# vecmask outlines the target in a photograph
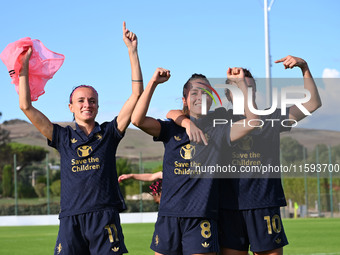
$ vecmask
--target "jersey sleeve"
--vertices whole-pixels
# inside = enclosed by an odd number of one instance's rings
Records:
[[[218,109],[217,107],[213,113],[215,118],[225,119],[230,120],[228,119],[232,119],[233,115],[233,113],[232,109],[231,109],[227,111],[227,109],[223,107],[219,107]]]
[[[168,140],[169,136],[169,131],[173,122],[172,120],[168,119],[164,120],[158,119],[156,120],[161,124],[161,128],[160,135],[157,137],[153,137],[153,140],[156,141],[160,141],[164,142]]]
[[[113,130],[114,139],[118,141],[120,141],[125,135],[125,131],[122,133],[119,131],[117,125],[118,127],[117,118],[116,116],[113,121],[111,121],[109,125],[112,125],[112,128],[109,130]]]
[[[67,137],[65,128],[64,128],[57,124],[53,124],[53,130],[52,141],[48,140],[47,139],[48,143],[49,146],[54,148],[58,150],[60,146],[61,143],[66,143],[66,141]]]

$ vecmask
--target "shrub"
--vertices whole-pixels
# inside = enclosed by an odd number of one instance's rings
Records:
[[[34,188],[30,184],[26,184],[20,183],[18,186],[18,197],[21,198],[32,198],[37,197],[37,195]]]
[[[3,197],[12,197],[13,193],[13,183],[12,166],[10,165],[6,165],[3,167],[2,180],[2,191]]]
[[[47,205],[45,202],[44,204],[34,205],[19,205],[18,208],[18,215],[46,215],[47,213]],[[0,214],[1,216],[8,215],[14,215],[15,213],[15,206],[13,205],[9,205],[5,206],[1,206],[0,209]],[[59,203],[51,203],[50,206],[50,214],[59,214],[60,210],[60,207]]]
[[[47,186],[43,183],[39,183],[35,185],[34,188],[35,191],[39,198],[45,197],[46,196],[46,192],[45,187]]]
[[[59,180],[57,180],[53,182],[50,187],[51,193],[55,196],[60,196],[61,185],[61,181]]]

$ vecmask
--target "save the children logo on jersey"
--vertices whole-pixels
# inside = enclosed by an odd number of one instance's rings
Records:
[[[92,147],[88,145],[86,145],[78,147],[77,151],[77,155],[80,157],[85,157],[89,156],[92,151],[93,151]]]
[[[248,136],[243,137],[238,143],[238,145],[237,145],[240,150],[247,151],[251,150],[253,145],[253,140],[252,136],[246,135]]]
[[[200,163],[193,160],[191,159],[195,156],[196,150],[195,146],[191,144],[186,144],[181,147],[179,152],[180,156],[186,161],[180,160],[178,160],[174,161],[174,174],[177,175],[189,175],[193,174],[193,170],[190,168],[193,168],[200,165]],[[190,160],[190,162],[187,161]]]
[[[91,146],[87,145],[84,145],[77,148],[77,154],[80,159],[71,159],[71,168],[72,172],[79,172],[93,170],[99,170],[100,168],[100,159],[97,157],[89,157],[88,158],[93,150]]]
[[[261,165],[261,153],[256,151],[253,147],[254,145],[253,137],[252,135],[248,135],[238,141],[237,145],[237,149],[232,152],[232,164],[236,166],[257,166]]]
[[[187,145],[182,146],[180,152],[181,157],[184,159],[188,160],[192,159],[195,154],[195,146],[194,146],[190,144],[185,144]]]

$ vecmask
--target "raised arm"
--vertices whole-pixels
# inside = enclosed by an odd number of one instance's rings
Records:
[[[145,132],[153,136],[157,137],[160,135],[161,127],[160,123],[155,119],[150,117],[146,117],[146,115],[152,96],[157,85],[166,81],[170,78],[170,71],[162,68],[157,68],[153,76],[139,99],[135,108],[132,115],[131,120],[133,124],[141,129]]]
[[[301,104],[311,113],[318,109],[322,105],[320,96],[316,85],[313,78],[306,61],[300,58],[289,55],[285,57],[274,62],[277,63],[283,63],[285,69],[291,69],[295,67],[299,67],[301,69],[304,81],[304,88],[310,92],[311,96],[310,100],[308,102]],[[307,116],[295,105],[290,108],[289,113],[289,118],[297,121],[301,120]]]
[[[31,122],[47,139],[52,140],[53,132],[53,125],[47,117],[42,113],[34,107],[32,106],[30,90],[29,85],[29,60],[33,50],[30,48],[20,56],[22,65],[19,75],[19,104],[20,108]]]
[[[186,129],[186,132],[189,137],[189,140],[193,142],[198,143],[202,142],[206,145],[208,145],[208,143],[206,138],[204,134],[181,110],[170,110],[167,115],[166,117],[173,120],[176,124]]]
[[[125,103],[122,108],[117,118],[117,128],[122,134],[126,129],[130,123],[132,113],[135,107],[137,102],[143,91],[143,81],[141,69],[138,55],[137,46],[137,36],[133,33],[126,29],[126,24],[127,23],[123,22],[123,39],[128,49],[131,67],[132,91],[131,95]]]
[[[234,83],[242,92],[244,96],[244,107],[245,115],[246,119],[241,120],[235,123],[231,126],[230,135],[230,141],[233,142],[245,136],[257,127],[260,123],[260,121],[254,121],[259,119],[258,115],[255,114],[251,112],[248,106],[248,88],[247,84],[245,80],[245,75],[243,69],[244,68],[239,68],[235,67],[233,68],[228,68],[227,73],[228,80],[233,81],[233,85]],[[248,125],[250,119],[251,121],[252,119],[251,125],[252,126]]]
[[[124,174],[119,176],[118,181],[121,182],[124,180],[131,179],[133,179],[143,181],[154,181],[158,179],[162,179],[162,171],[157,172],[152,174],[151,173],[137,174]]]

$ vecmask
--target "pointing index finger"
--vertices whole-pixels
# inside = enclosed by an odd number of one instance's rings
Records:
[[[123,21],[123,33],[125,33],[126,29],[126,23],[127,22]]]
[[[285,61],[287,57],[283,57],[285,58],[282,58],[278,60],[275,61],[275,63],[280,63]]]

